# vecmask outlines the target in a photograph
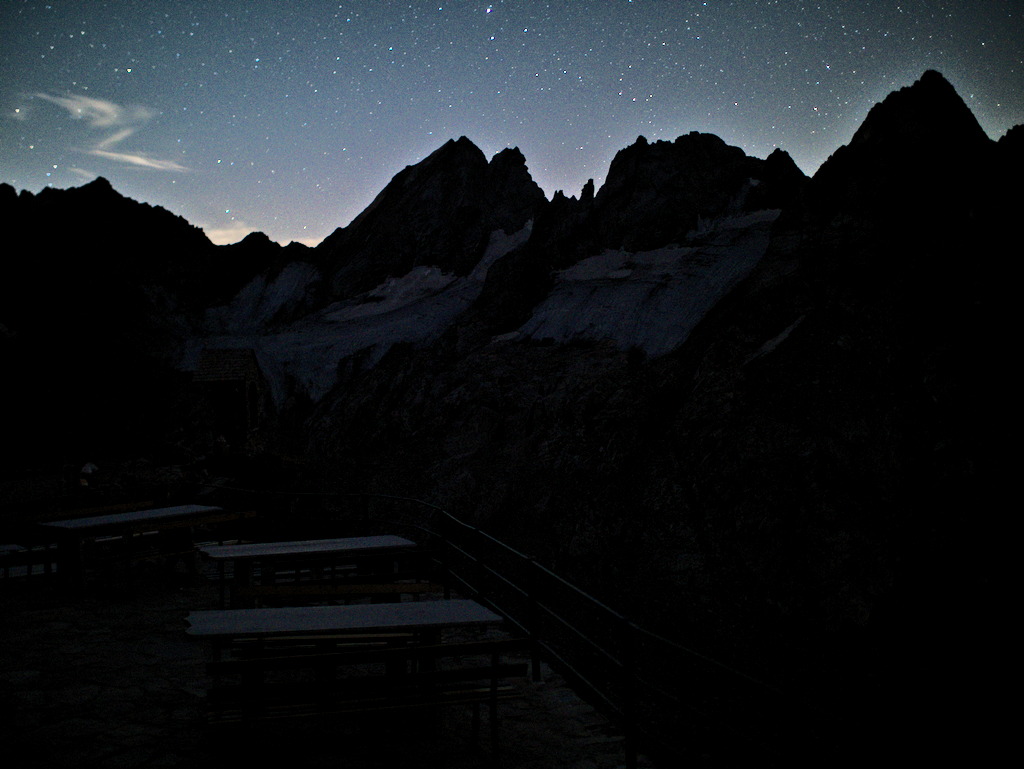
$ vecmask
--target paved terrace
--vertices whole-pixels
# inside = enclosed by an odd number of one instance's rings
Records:
[[[0,742],[7,766],[88,767],[187,767],[265,765],[367,769],[384,767],[455,769],[496,766],[483,732],[479,748],[469,741],[470,711],[450,707],[437,717],[400,715],[356,721],[339,717],[260,726],[251,733],[208,731],[201,719],[202,698],[206,687],[204,644],[185,634],[187,612],[217,606],[217,588],[205,578],[181,571],[146,573],[131,581],[95,582],[84,596],[70,599],[50,590],[0,583]],[[621,735],[545,666],[542,683],[524,682],[522,698],[502,703],[502,769],[608,769],[625,766]],[[652,766],[641,756],[640,767]]]

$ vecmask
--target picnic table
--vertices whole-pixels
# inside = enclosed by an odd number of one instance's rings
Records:
[[[78,582],[84,577],[86,561],[85,543],[102,539],[116,540],[123,546],[121,555],[130,560],[138,537],[149,534],[181,533],[191,548],[192,544],[191,532],[196,528],[255,516],[253,511],[227,511],[220,507],[190,504],[86,517],[41,522],[36,525],[37,532],[56,540],[58,553],[58,573],[68,582]]]
[[[507,660],[507,654],[525,649],[524,639],[494,637],[470,640],[452,637],[455,630],[495,628],[504,618],[472,599],[448,599],[417,602],[193,611],[187,617],[189,635],[211,641],[213,654],[207,668],[213,680],[207,694],[207,717],[209,724],[227,724],[304,715],[383,712],[447,705],[473,705],[473,737],[479,732],[481,704],[489,707],[492,745],[497,746],[497,701],[517,692],[507,679],[527,676],[527,663]]]
[[[221,588],[221,607],[227,605],[226,592],[229,582],[224,564],[232,563],[230,605],[237,607],[258,598],[283,597],[298,598],[304,596],[355,593],[397,595],[402,592],[423,592],[411,584],[406,587],[397,584],[399,579],[412,579],[419,576],[417,557],[423,553],[414,541],[395,535],[373,536],[209,546],[200,548],[200,553],[218,564]]]
[[[359,634],[405,631],[433,633],[440,630],[458,627],[495,625],[503,622],[503,617],[469,598],[401,603],[207,610],[193,611],[187,617],[189,635],[224,641],[244,637],[267,638],[281,636],[348,633]]]

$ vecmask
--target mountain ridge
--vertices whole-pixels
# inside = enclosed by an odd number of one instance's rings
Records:
[[[294,525],[332,529],[347,519],[333,493],[422,499],[498,536],[651,629],[820,705],[835,726],[817,735],[835,762],[878,755],[893,743],[909,755],[973,753],[989,745],[998,719],[987,686],[1003,661],[989,649],[1000,637],[1009,533],[993,431],[1012,409],[1003,392],[1009,289],[1024,134],[1017,128],[996,142],[983,136],[965,103],[936,72],[873,107],[854,138],[808,179],[781,150],[760,161],[706,133],[623,148],[603,188],[544,200],[516,149],[488,158],[467,139],[453,140],[394,178],[366,212],[315,249],[286,254],[255,235],[232,259],[253,247],[265,251],[223,281],[211,279],[198,301],[155,252],[136,269],[144,285],[80,267],[78,241],[67,236],[16,293],[9,285],[0,350],[28,382],[3,403],[40,414],[35,433],[14,437],[39,457],[90,446],[104,427],[107,453],[170,450],[193,472],[210,469],[220,423],[189,381],[184,350],[251,349],[275,393],[276,411],[255,427],[230,435],[233,482],[267,491],[316,490],[324,496],[278,516]],[[81,321],[95,307],[47,281],[67,265],[96,289],[117,344],[100,360],[67,340],[67,323],[47,306],[56,293]],[[150,436],[109,429],[125,416],[111,400],[64,409],[45,396],[45,381],[82,383],[110,366],[104,384],[144,405]],[[41,229],[45,220],[20,208],[5,226]],[[0,188],[0,207],[7,213],[22,197]],[[111,264],[140,259],[138,252],[121,250]]]
[[[253,333],[285,329],[317,314],[326,318],[341,307],[371,306],[408,276],[424,290],[466,279],[477,269],[480,295],[465,309],[464,322],[448,331],[465,344],[479,344],[496,335],[568,341],[576,337],[572,324],[588,314],[575,310],[554,326],[544,319],[543,298],[579,271],[569,269],[586,259],[605,259],[606,300],[580,282],[568,295],[578,302],[610,301],[623,276],[636,275],[630,254],[649,253],[647,271],[654,268],[658,248],[676,248],[679,255],[711,241],[717,221],[777,209],[783,222],[827,219],[835,209],[880,221],[893,213],[915,209],[917,197],[906,186],[932,184],[951,190],[982,189],[973,199],[948,193],[940,203],[946,210],[966,205],[966,216],[976,216],[976,208],[1004,205],[985,180],[994,153],[1013,158],[1019,134],[1011,132],[998,143],[989,140],[951,85],[938,72],[928,71],[916,83],[894,92],[871,110],[849,144],[838,149],[809,180],[782,149],[761,161],[709,134],[689,133],[670,142],[639,140],[617,153],[600,190],[588,181],[579,199],[556,193],[549,202],[530,176],[524,155],[514,147],[488,158],[467,136],[445,142],[423,160],[400,171],[362,213],[315,248],[280,247],[258,232],[231,246],[214,247],[198,229],[164,209],[122,198],[104,178],[72,190],[17,194],[8,184],[0,188],[0,202],[12,222],[23,220],[42,230],[47,209],[63,200],[79,209],[67,230],[86,233],[112,220],[111,211],[126,221],[149,217],[137,234],[165,229],[173,233],[154,259],[133,259],[129,244],[110,252],[126,254],[98,267],[114,285],[128,276],[164,297],[165,308],[180,315],[177,348],[185,338],[221,337],[219,344],[250,344]],[[595,326],[580,337],[598,339],[603,332],[627,347],[633,333],[607,326],[608,320],[594,315]],[[216,324],[204,332],[199,308],[227,307],[234,301],[235,311],[218,311]],[[661,354],[684,340],[688,331],[671,332],[675,341],[645,345]],[[242,299],[268,290],[277,286],[272,304]],[[932,163],[933,156],[964,144],[945,164]],[[494,252],[496,233],[503,233],[510,251]],[[675,280],[658,271],[655,283],[663,290]],[[9,309],[4,323],[10,334],[19,324]],[[511,236],[529,225],[529,234],[522,243]],[[245,337],[233,340],[229,316]],[[710,266],[699,248],[691,257]],[[246,318],[239,302],[247,302],[253,316]],[[19,308],[21,300],[12,293],[8,304]],[[487,269],[478,269],[485,254],[490,253]],[[70,241],[53,251],[72,252]],[[748,268],[735,266],[736,280]],[[610,249],[623,255],[599,257]],[[723,274],[723,287],[735,279]]]

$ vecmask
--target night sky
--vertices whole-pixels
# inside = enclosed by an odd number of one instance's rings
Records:
[[[360,212],[401,168],[419,161],[450,138],[466,135],[489,156],[510,145],[522,149],[533,177],[550,197],[558,189],[575,196],[589,177],[600,186],[614,153],[642,136],[665,140],[695,130],[714,133],[758,158],[781,146],[809,174],[852,135],[872,104],[933,68],[949,78],[993,139],[1024,119],[1024,0],[802,2],[798,0],[598,0],[455,2],[221,0],[116,2],[0,0],[0,181],[35,192],[47,185],[73,188],[103,175],[124,195],[170,209],[203,228],[215,242],[233,242],[256,229],[279,241],[317,242]]]

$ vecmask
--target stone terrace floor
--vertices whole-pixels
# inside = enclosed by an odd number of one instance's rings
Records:
[[[451,708],[436,717],[398,715],[355,722],[343,718],[264,725],[249,733],[208,731],[200,718],[205,682],[203,643],[186,635],[186,616],[190,610],[216,607],[217,591],[210,581],[194,574],[148,573],[115,583],[93,583],[84,595],[72,599],[50,590],[0,583],[0,742],[5,767],[170,767],[261,766],[344,767],[348,769],[501,767],[505,769],[608,769],[625,766],[622,738],[599,713],[583,702],[546,666],[542,683],[523,683],[523,698],[501,703],[501,759],[491,755],[484,728],[479,747],[469,740],[469,712]],[[641,755],[641,768],[653,765]]]

